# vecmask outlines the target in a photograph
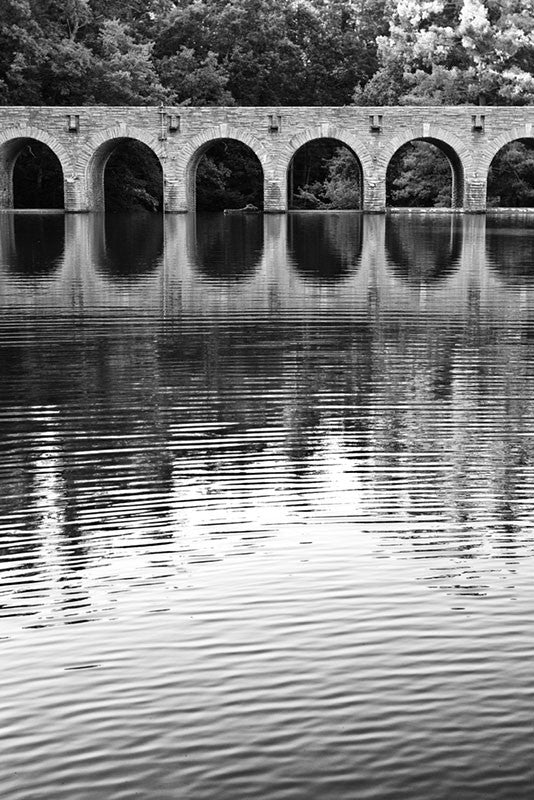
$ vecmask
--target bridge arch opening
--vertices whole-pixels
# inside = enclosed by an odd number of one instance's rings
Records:
[[[332,138],[316,138],[302,145],[294,154],[290,162],[288,172],[288,209],[293,210],[354,210],[361,209],[363,204],[363,175],[361,163],[354,151],[340,140]]]
[[[227,209],[236,209],[251,205],[263,210],[263,189],[264,177],[262,165],[255,151],[245,143],[233,138],[220,138],[208,142],[199,148],[190,167],[190,184],[191,205],[195,210],[215,212]]]
[[[113,213],[128,211],[138,211],[159,212],[163,211],[163,169],[157,154],[147,145],[139,140],[131,137],[119,137],[105,141],[95,152],[90,164],[90,180],[93,196],[93,207],[97,210]]]
[[[0,150],[0,184],[1,206],[5,208],[26,209],[64,209],[64,177],[61,162],[50,146],[36,139],[28,137],[22,137],[7,141]]]
[[[461,208],[463,204],[464,184],[464,169],[460,158],[454,148],[446,142],[430,137],[419,137],[406,142],[394,153],[389,162],[386,175],[386,206],[393,207]]]
[[[494,208],[499,207],[509,208],[534,207],[534,138],[520,138],[512,141],[503,146],[495,155],[490,164],[487,185],[487,205]]]

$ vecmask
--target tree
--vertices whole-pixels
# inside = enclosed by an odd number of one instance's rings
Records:
[[[217,0],[185,0],[160,22],[155,51],[157,61],[172,58],[186,48],[197,65],[201,65],[211,52],[214,66],[228,79],[225,87],[237,103],[244,105],[333,105],[349,103],[355,83],[368,79],[376,67],[376,35],[384,29],[384,16],[380,13],[386,0],[381,0],[370,9],[364,0]],[[172,84],[162,71],[165,84],[180,95],[185,94],[178,83]]]
[[[42,53],[43,33],[34,16],[30,0],[4,0],[0,20],[0,103],[5,104],[28,104],[40,102],[40,81],[37,69]]]
[[[152,42],[138,43],[126,23],[114,19],[104,21],[95,44],[96,57],[93,65],[92,86],[96,102],[104,97],[107,105],[139,105],[155,103],[161,100],[164,90],[159,80],[152,58]]]
[[[106,166],[105,175],[106,212],[116,212],[131,210],[160,211],[163,203],[163,179],[161,167],[155,155],[147,146],[140,142],[131,139],[117,147],[110,157]]]
[[[200,161],[197,171],[197,209],[205,211],[219,211],[225,208],[241,208],[248,204],[252,204],[259,208],[262,206],[263,172],[257,157],[245,145],[230,139],[217,142],[211,147]]]
[[[380,67],[368,84],[357,86],[354,98],[358,103],[376,103],[381,93],[387,102],[411,104],[477,102],[481,100],[493,103],[534,103],[534,0],[397,0],[394,4],[389,27],[389,35],[377,38]]]
[[[293,183],[293,192],[292,203],[295,208],[306,209],[358,209],[361,203],[361,171],[359,163],[351,150],[344,146],[340,146],[335,140],[318,140],[302,148],[295,156],[292,167]]]
[[[387,193],[387,204],[392,206],[409,207],[449,207],[451,203],[451,193],[452,185],[450,164],[445,156],[432,144],[422,141],[414,141],[406,144],[395,154],[388,170]]]
[[[356,209],[361,207],[361,168],[352,151],[345,147],[339,147],[327,164],[328,174],[324,184],[324,192],[327,208],[338,209]]]
[[[217,55],[210,50],[203,59],[197,57],[194,50],[182,45],[177,53],[161,58],[158,64],[159,75],[162,83],[166,88],[167,99],[169,103],[178,103],[196,105],[234,105],[233,97],[227,89],[229,77],[225,69],[219,64]]]
[[[516,141],[505,147],[495,156],[490,168],[488,178],[488,201],[491,206],[512,207],[522,206],[527,207],[534,207],[534,144],[530,141]]]

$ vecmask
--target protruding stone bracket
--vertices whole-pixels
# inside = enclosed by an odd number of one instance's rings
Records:
[[[371,132],[376,133],[380,133],[382,129],[382,114],[373,114],[369,116],[369,128]]]
[[[275,134],[276,133],[280,133],[282,128],[282,119],[281,115],[269,114],[268,117],[269,121],[268,125],[268,129],[269,133]]]
[[[475,132],[483,133],[485,128],[485,115],[481,114],[472,115],[472,130]]]
[[[181,120],[180,116],[172,113],[168,115],[168,130],[172,133],[176,132],[180,132]]]
[[[159,108],[160,124],[159,141],[166,141],[168,137],[168,133],[173,133],[180,132],[181,128],[181,116],[172,112],[168,113],[162,103]]]
[[[78,114],[68,114],[67,117],[67,131],[70,133],[79,133],[80,125],[80,118]]]

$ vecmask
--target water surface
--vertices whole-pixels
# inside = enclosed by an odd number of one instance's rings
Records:
[[[0,786],[8,800],[266,800],[530,800],[534,790],[534,514],[534,223],[528,218],[394,216],[388,219],[343,213],[266,216],[105,217],[0,214],[0,643]]]

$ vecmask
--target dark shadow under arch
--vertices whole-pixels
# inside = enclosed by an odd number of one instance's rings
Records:
[[[328,210],[352,210],[361,209],[363,205],[363,175],[361,163],[355,152],[341,140],[326,137],[313,139],[303,145],[293,154],[288,168],[287,185],[288,206],[289,210]]]
[[[156,153],[147,145],[137,139],[130,137],[119,137],[103,142],[93,156],[90,169],[94,206],[96,210],[112,213],[142,210],[152,212],[163,212],[163,172],[161,163]]]
[[[363,233],[363,222],[361,214],[326,212],[322,214],[295,213],[288,217],[288,242],[289,258],[296,271],[307,280],[317,282],[334,282],[342,280],[358,269],[361,257]]]
[[[59,159],[49,146],[35,139],[23,138],[9,143],[9,147],[6,151],[8,162],[12,159],[12,176],[13,208],[18,209],[64,209],[64,180],[63,171]]]
[[[534,207],[534,138],[520,138],[512,141],[503,146],[493,158],[488,171],[487,192],[487,206],[492,207],[503,207],[507,208],[520,207]]]
[[[249,146],[238,140],[229,138],[223,138],[208,142],[198,151],[192,176],[193,192],[196,211],[218,211],[242,208],[247,205],[253,205],[260,210],[263,209],[263,185],[264,181],[263,170],[259,158]]]
[[[395,215],[386,219],[386,250],[390,269],[405,283],[414,287],[438,284],[446,279],[459,267],[462,249],[463,238],[462,219],[449,216],[407,218]]]
[[[218,281],[239,281],[250,277],[257,269],[262,259],[264,246],[263,217],[259,215],[242,215],[198,214],[195,221],[195,241],[193,259],[196,269],[203,277]]]
[[[386,205],[392,207],[450,207],[454,209],[463,207],[464,185],[464,172],[461,160],[454,148],[441,140],[431,137],[418,137],[403,144],[394,154],[390,160],[386,174]]]

